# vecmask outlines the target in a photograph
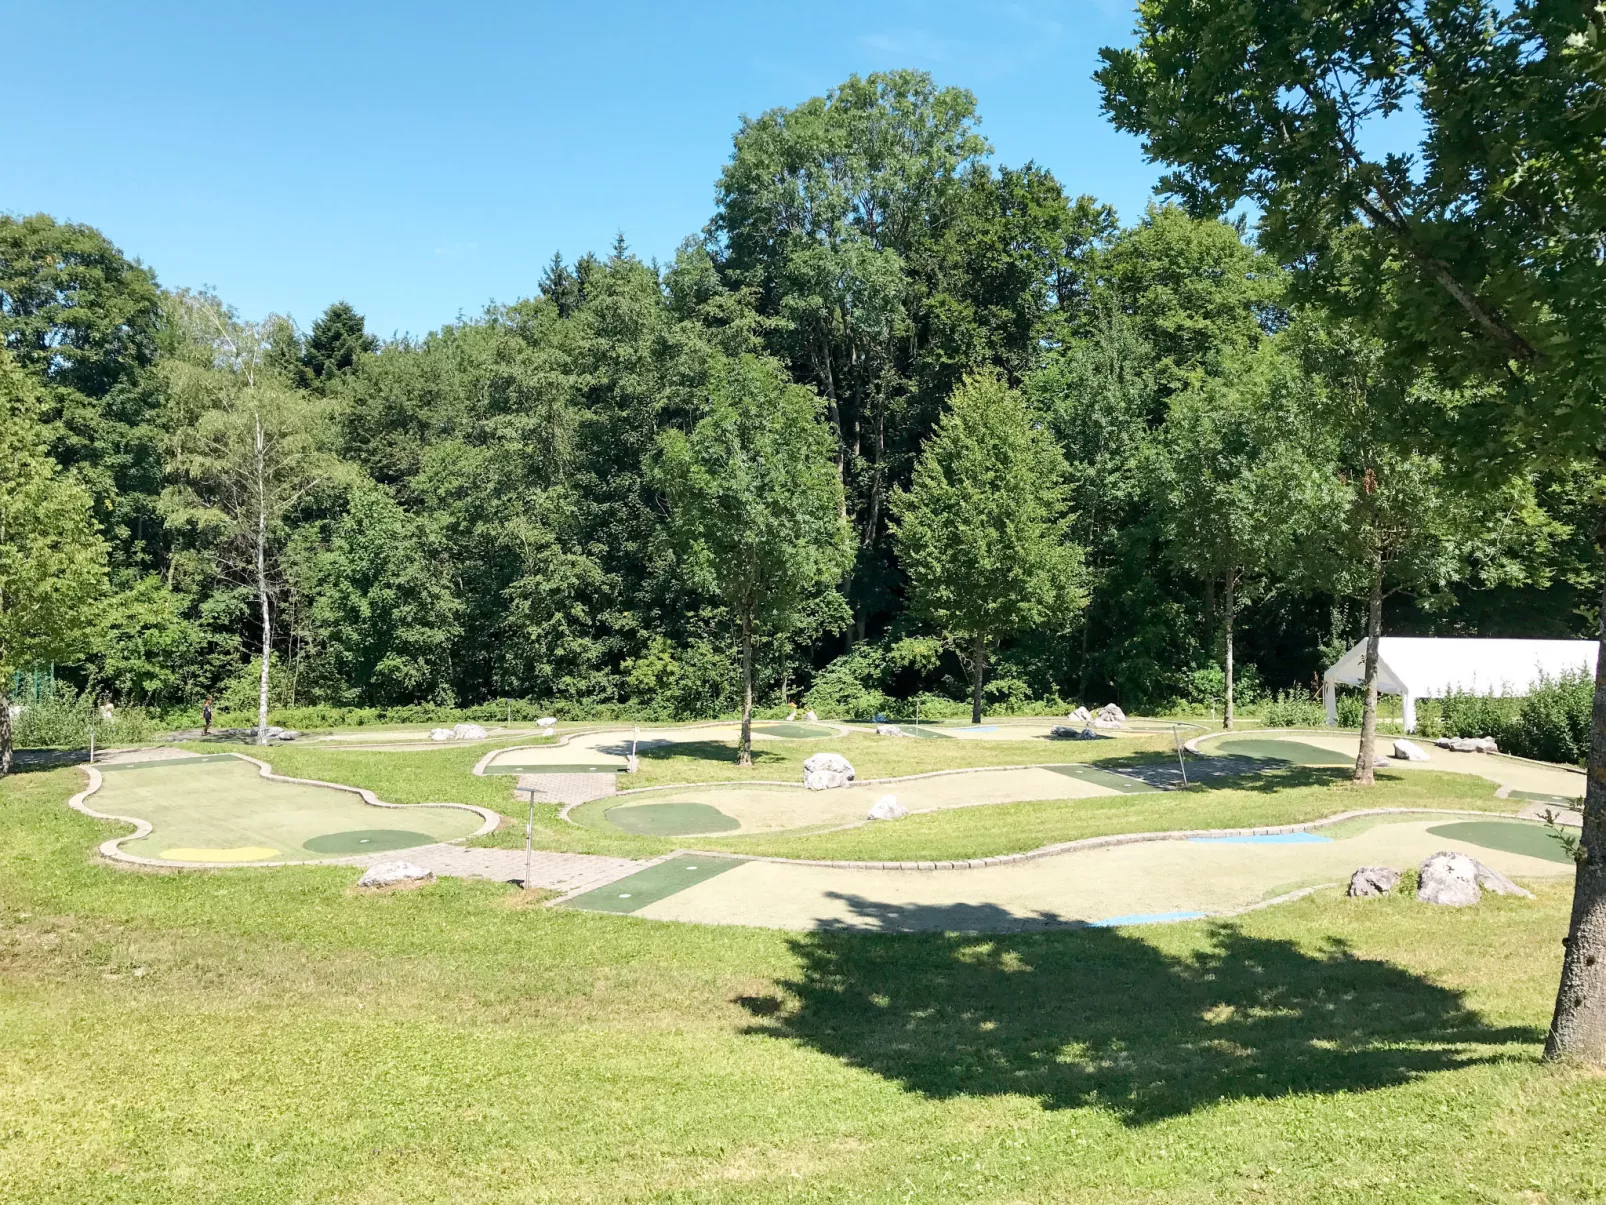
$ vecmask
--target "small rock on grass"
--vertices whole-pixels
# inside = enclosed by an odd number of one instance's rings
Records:
[[[435,878],[434,871],[406,862],[393,862],[375,865],[365,872],[358,882],[359,887],[379,888],[408,883],[421,883],[431,881]]]
[[[902,806],[894,795],[888,794],[881,797],[869,810],[867,814],[868,819],[875,820],[892,820],[904,818],[908,814],[907,809]]]
[[[1361,898],[1385,895],[1395,888],[1403,876],[1403,871],[1387,867],[1361,867],[1352,875],[1347,894],[1351,897]]]
[[[1427,858],[1420,867],[1417,897],[1420,901],[1449,906],[1466,906],[1479,903],[1483,889],[1497,894],[1532,898],[1532,894],[1514,883],[1504,875],[1467,855],[1452,851],[1441,851]]]
[[[875,727],[875,733],[879,736],[892,736],[896,737],[905,735],[900,726],[888,723],[877,723]]]

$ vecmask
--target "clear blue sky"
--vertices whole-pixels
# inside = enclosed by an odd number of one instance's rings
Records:
[[[378,333],[424,332],[487,303],[532,294],[550,254],[605,250],[619,230],[641,256],[664,258],[705,223],[739,117],[815,96],[852,73],[909,66],[974,92],[998,161],[1048,165],[1071,193],[1090,192],[1133,220],[1149,198],[1158,171],[1101,116],[1091,78],[1099,46],[1128,41],[1133,14],[1126,0],[1073,0],[1003,4],[822,0],[809,4],[483,1],[472,4],[324,0],[252,5],[180,0],[0,0],[0,28],[5,29],[10,146],[0,161],[0,209],[90,223],[156,270],[165,286],[213,286],[248,317],[286,311],[304,327],[334,299],[352,301]]]

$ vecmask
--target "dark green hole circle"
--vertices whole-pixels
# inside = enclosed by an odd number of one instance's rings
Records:
[[[306,851],[323,854],[353,854],[410,848],[434,843],[437,839],[423,833],[399,830],[354,830],[317,836],[302,844]]]

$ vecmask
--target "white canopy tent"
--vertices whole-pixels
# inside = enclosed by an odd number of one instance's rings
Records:
[[[1405,732],[1416,730],[1416,699],[1441,698],[1450,691],[1509,697],[1526,695],[1541,677],[1554,677],[1581,669],[1593,674],[1598,654],[1597,641],[1463,638],[1382,637],[1380,641],[1377,686],[1380,693],[1401,694]],[[1366,640],[1360,641],[1325,672],[1323,692],[1328,726],[1337,724],[1336,685],[1363,686],[1365,673]]]

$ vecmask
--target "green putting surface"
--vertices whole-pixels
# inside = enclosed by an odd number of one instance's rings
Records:
[[[1242,737],[1222,739],[1211,743],[1209,751],[1235,756],[1277,761],[1306,766],[1341,766],[1354,764],[1354,758],[1338,752],[1297,741],[1271,738]]]
[[[307,852],[334,855],[346,855],[412,848],[431,843],[435,840],[427,834],[414,831],[375,829],[367,829],[334,833],[312,838],[302,844]]]
[[[1092,766],[1079,764],[1049,765],[1042,768],[1067,777],[1109,788],[1123,794],[1158,792],[1159,788],[1133,777],[1115,773]]]
[[[706,803],[674,802],[658,804],[636,804],[610,807],[603,813],[606,822],[623,831],[637,835],[666,836],[708,834],[733,831],[740,827],[740,822]]]
[[[1570,796],[1558,794],[1515,789],[1507,791],[1508,798],[1520,801],[1554,805],[1560,807],[1575,809],[1582,804],[1582,795]]]
[[[569,900],[562,906],[585,910],[627,914],[670,897],[688,888],[704,882],[743,864],[742,860],[736,859],[680,855],[648,867],[639,872]]]
[[[830,738],[836,735],[836,729],[818,725],[783,721],[753,725],[753,731],[768,736],[789,739],[809,740]]]
[[[426,805],[395,809],[373,807],[351,792],[304,784],[264,780],[253,764],[228,755],[216,759],[155,761],[121,766],[118,773],[105,775],[101,788],[86,803],[97,812],[143,819],[153,825],[149,836],[122,844],[121,849],[134,856],[185,862],[298,861],[420,846],[465,837],[481,827],[480,814],[462,809]]]
[[[1433,826],[1427,830],[1430,834],[1494,850],[1566,864],[1572,861],[1555,835],[1542,825],[1504,821],[1466,821]]]

